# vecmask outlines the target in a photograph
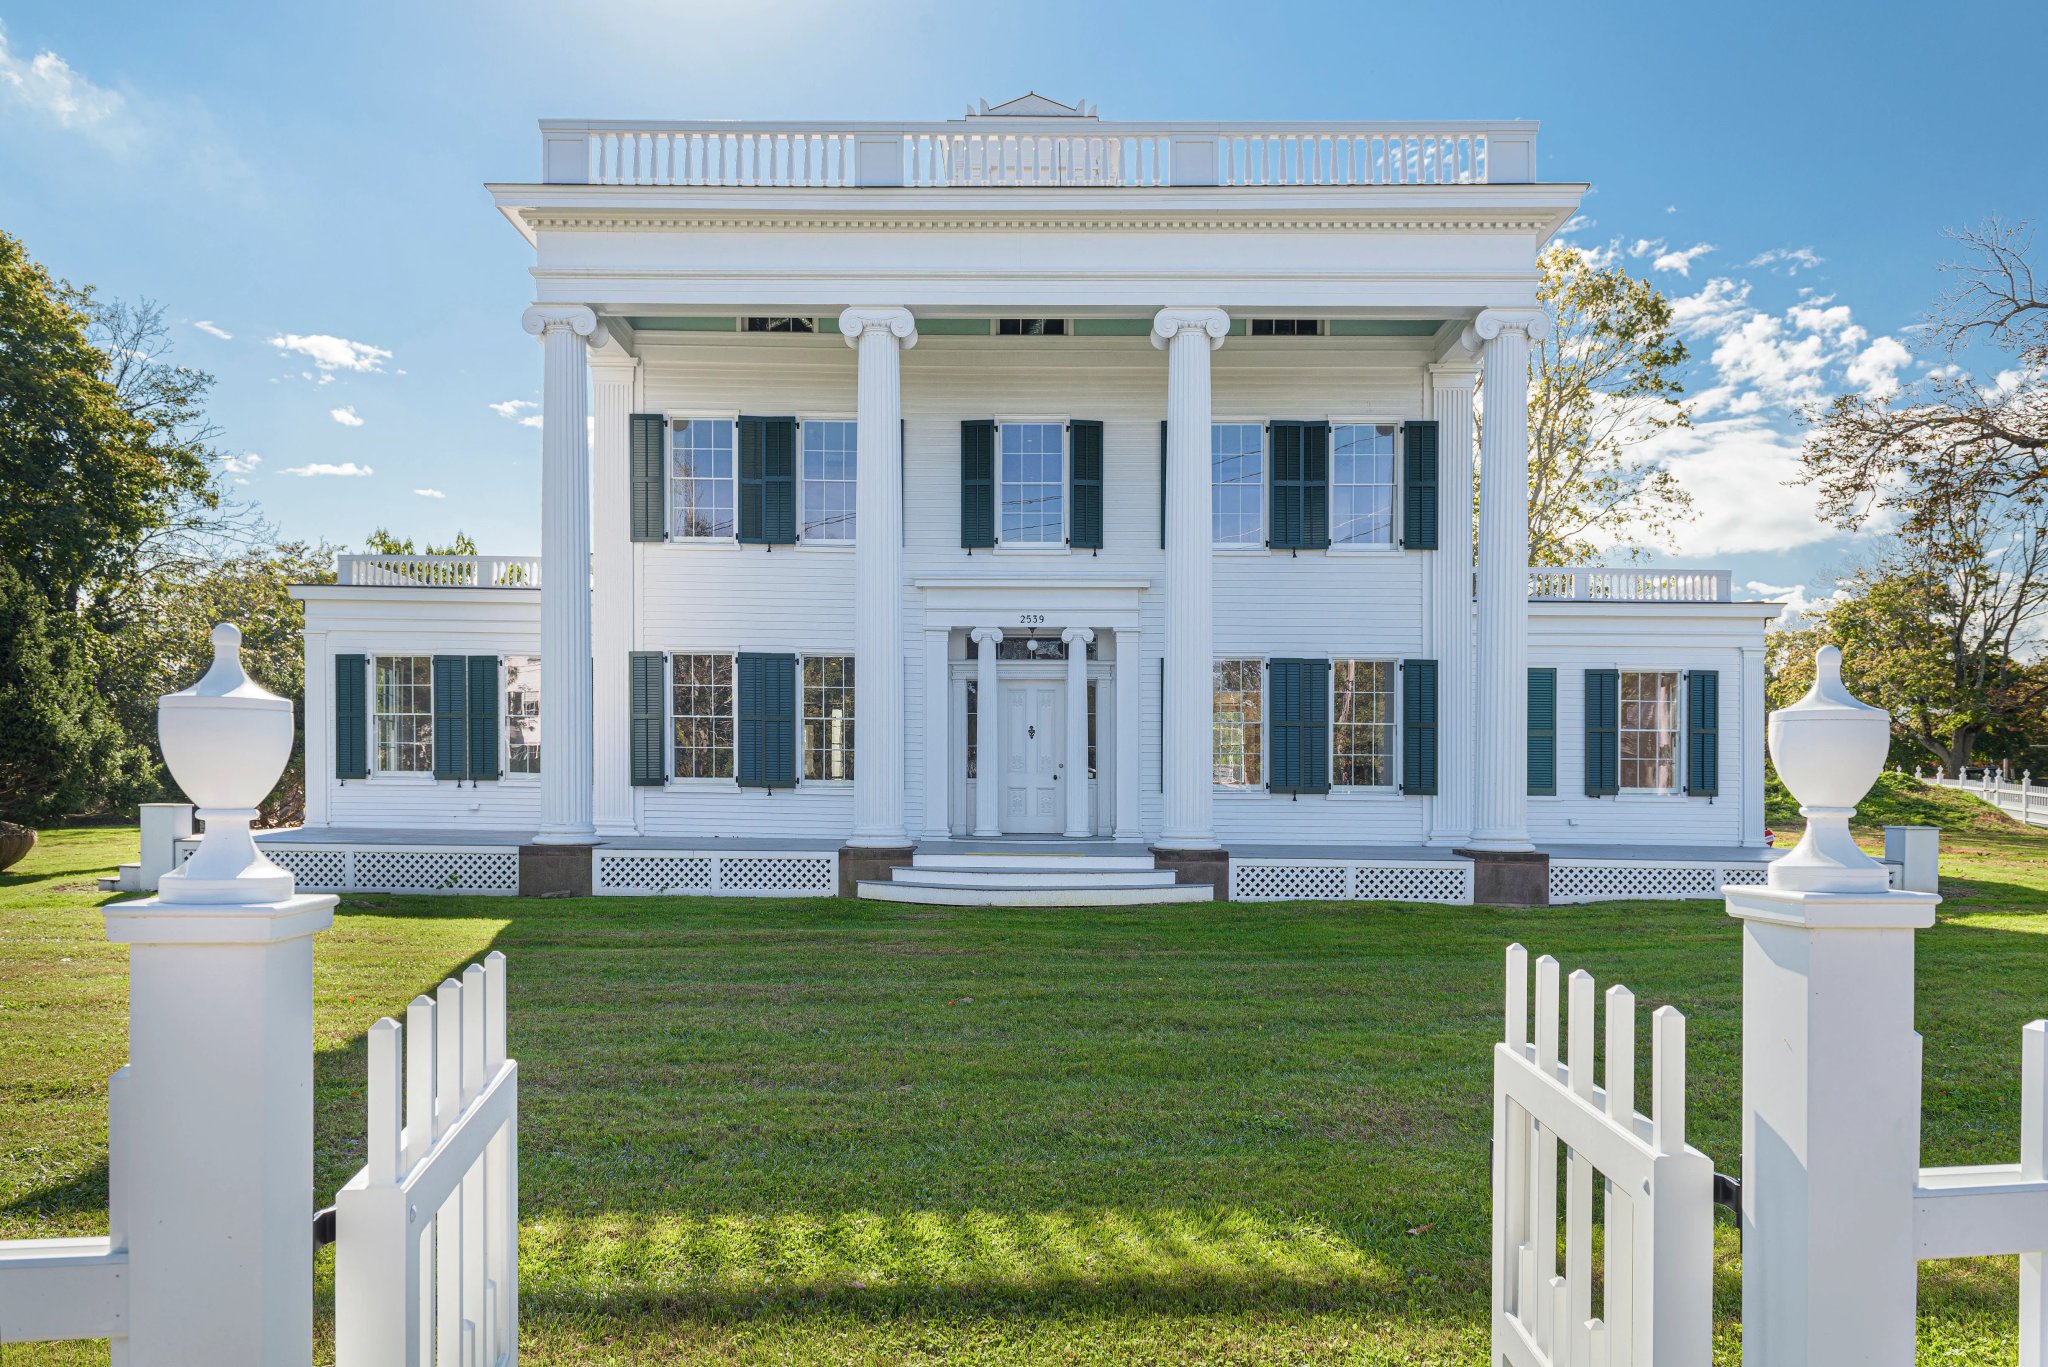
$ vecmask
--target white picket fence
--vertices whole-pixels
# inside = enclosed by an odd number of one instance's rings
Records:
[[[1565,1059],[1559,1058],[1559,963],[1547,954],[1536,961],[1534,1039],[1530,1040],[1528,952],[1517,943],[1506,950],[1506,1039],[1495,1047],[1493,1183],[1493,1361],[1520,1367],[1626,1367],[1630,1364],[1706,1365],[1711,1357],[1712,1162],[1685,1142],[1685,1020],[1669,1005],[1652,1014],[1652,1115],[1635,1110],[1636,1001],[1627,987],[1612,986],[1605,995],[1605,1084],[1595,1082],[1595,979],[1579,970],[1568,978]],[[1603,1265],[1597,1314],[1593,1271],[1595,1190],[1602,1196]],[[1559,1147],[1565,1151],[1564,1272],[1557,1272]]]
[[[2035,826],[2048,826],[2048,787],[2033,785],[2030,770],[2016,783],[2003,774],[1987,768],[1979,778],[1947,778],[1937,773],[1930,776],[1915,774],[1927,785],[1954,789],[1976,795],[2024,823]]]
[[[506,967],[503,953],[497,952],[409,1004],[405,1025],[386,1017],[368,1035],[368,1162],[336,1196],[336,1367],[498,1367],[515,1362],[517,1330],[517,1066],[506,1048]]]

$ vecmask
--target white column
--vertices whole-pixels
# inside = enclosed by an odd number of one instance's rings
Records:
[[[594,711],[593,810],[595,832],[601,836],[630,836],[636,831],[630,769],[630,693],[629,662],[638,598],[629,514],[630,464],[630,417],[635,405],[639,363],[614,342],[592,352],[593,530],[592,569],[593,580],[592,663]],[[546,709],[550,670],[544,655],[542,709]]]
[[[1157,844],[1163,849],[1215,849],[1212,785],[1213,564],[1211,510],[1211,352],[1222,344],[1230,322],[1220,308],[1176,308],[1162,309],[1154,319],[1152,344],[1168,351],[1167,418],[1168,422],[1165,677],[1163,736],[1164,820]]]
[[[1766,688],[1765,651],[1759,646],[1741,650],[1742,665],[1736,699],[1739,710],[1741,772],[1737,779],[1739,795],[1740,844],[1750,847],[1763,847],[1765,826]]]
[[[1113,833],[1116,839],[1131,840],[1142,838],[1140,807],[1141,778],[1140,689],[1141,632],[1137,628],[1115,628],[1114,682],[1115,686],[1115,800]]]
[[[900,353],[916,343],[914,320],[905,308],[847,308],[838,320],[842,334],[857,353],[857,461],[854,623],[857,738],[851,846],[902,847],[910,844],[905,823],[904,782],[905,723],[902,546],[902,475]]]
[[[998,720],[996,647],[1004,638],[999,628],[980,628],[973,631],[971,638],[977,645],[976,679],[977,699],[975,741],[977,753],[976,794],[973,835],[983,838],[999,835],[999,798],[1001,779],[997,749]]]
[[[1475,334],[1482,340],[1485,377],[1480,473],[1476,677],[1476,803],[1471,848],[1501,851],[1528,850],[1526,719],[1528,520],[1527,385],[1529,340],[1548,335],[1548,319],[1538,310],[1486,310],[1474,323]]]
[[[304,721],[304,804],[302,827],[315,828],[327,826],[331,820],[330,797],[336,782],[333,751],[336,729],[334,694],[335,668],[326,631],[304,633],[303,713]]]
[[[1475,338],[1453,346],[1452,357],[1428,366],[1431,415],[1438,425],[1439,539],[1431,560],[1431,648],[1438,663],[1439,713],[1439,789],[1433,803],[1430,844],[1444,846],[1463,845],[1473,830],[1473,793],[1478,780],[1473,760],[1474,701],[1473,530],[1471,491],[1474,471],[1473,393],[1476,368],[1469,356]]]
[[[925,840],[942,840],[950,837],[952,808],[949,781],[953,773],[950,719],[951,684],[948,628],[926,627],[925,634],[924,835]]]
[[[586,342],[597,328],[594,312],[580,305],[542,305],[529,308],[522,319],[525,330],[543,339],[541,658],[543,662],[541,816],[537,843],[586,844],[595,840],[592,810],[593,749],[590,484]]]
[[[1087,647],[1096,634],[1089,628],[1074,627],[1063,630],[1062,639],[1067,648],[1066,728],[1064,769],[1066,784],[1064,837],[1084,838],[1092,834],[1088,796],[1087,747]]]

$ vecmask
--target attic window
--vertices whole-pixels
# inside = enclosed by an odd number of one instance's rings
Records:
[[[1324,334],[1323,319],[1254,318],[1249,321],[1249,335],[1278,337],[1295,336],[1320,336]]]
[[[748,316],[743,319],[743,330],[747,332],[813,334],[818,331],[817,319],[808,317],[762,316]]]
[[[998,320],[997,334],[1001,336],[1065,336],[1068,330],[1067,320],[1063,318],[1002,318]]]

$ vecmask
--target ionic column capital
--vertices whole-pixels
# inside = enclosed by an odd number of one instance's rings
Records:
[[[523,330],[540,338],[550,331],[565,329],[580,337],[591,339],[598,330],[598,320],[593,310],[583,305],[534,305],[525,310],[521,319]]]
[[[1229,331],[1230,319],[1223,309],[1210,307],[1168,307],[1160,310],[1155,316],[1151,335],[1153,346],[1165,350],[1174,338],[1185,333],[1199,333],[1207,336],[1212,350],[1220,347]]]
[[[1082,627],[1070,627],[1063,629],[1061,636],[1062,642],[1071,648],[1077,644],[1083,645],[1092,644],[1095,639],[1095,633],[1093,629]]]
[[[1006,637],[1002,629],[993,627],[975,628],[971,633],[970,639],[979,645],[988,646],[1000,643]]]
[[[863,335],[871,331],[885,331],[896,338],[904,351],[914,347],[917,341],[914,317],[907,308],[857,306],[844,309],[839,317],[839,328],[850,347],[857,347]]]
[[[1473,321],[1472,330],[1481,341],[1489,342],[1495,340],[1505,331],[1518,331],[1531,341],[1540,342],[1550,337],[1551,328],[1548,315],[1541,309],[1486,309]]]

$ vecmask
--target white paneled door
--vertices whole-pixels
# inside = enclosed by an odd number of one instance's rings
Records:
[[[1064,683],[1053,681],[1004,682],[1001,686],[1003,801],[1000,826],[1004,834],[1059,834],[1064,827]]]

